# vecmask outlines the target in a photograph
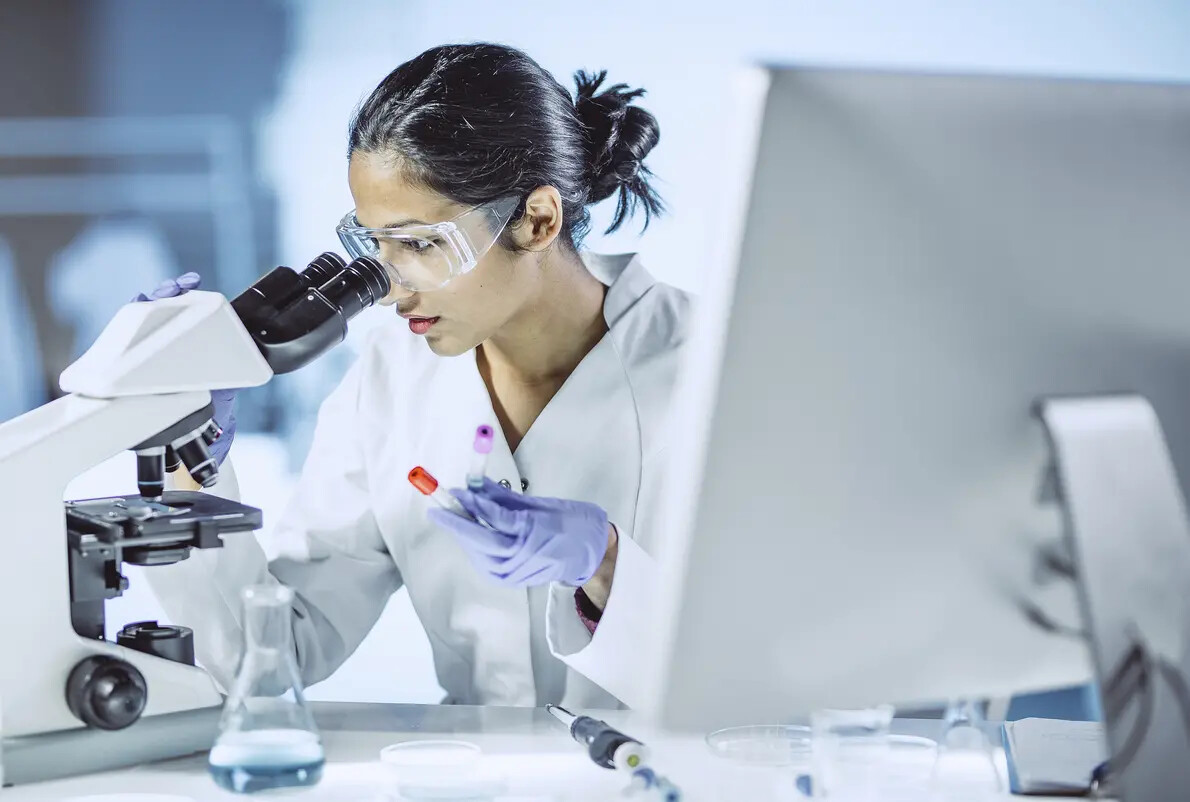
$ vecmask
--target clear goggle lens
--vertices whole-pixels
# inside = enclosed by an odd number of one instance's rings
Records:
[[[373,229],[360,226],[354,211],[345,216],[336,229],[342,243],[353,258],[368,256],[378,259],[386,266],[393,281],[410,291],[429,291],[440,289],[456,277],[470,272],[498,239],[519,204],[518,198],[510,197],[471,209],[449,221],[432,224]]]

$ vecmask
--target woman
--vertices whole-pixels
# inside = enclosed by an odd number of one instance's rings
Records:
[[[356,364],[324,404],[293,502],[276,526],[279,538],[305,544],[305,557],[267,560],[254,538],[243,537],[146,575],[173,620],[194,626],[200,660],[226,686],[240,650],[238,591],[249,583],[278,580],[296,591],[294,626],[299,664],[307,684],[328,677],[364,639],[395,591],[404,584],[430,640],[439,681],[452,703],[530,705],[564,701],[585,708],[639,703],[636,659],[647,640],[655,567],[649,553],[656,537],[649,515],[658,493],[671,391],[689,316],[687,296],[652,279],[635,256],[597,256],[580,250],[591,204],[619,193],[613,230],[637,210],[647,219],[662,208],[642,161],[660,136],[655,118],[631,104],[641,93],[579,73],[576,98],[519,50],[489,44],[436,47],[395,69],[360,107],[350,129],[348,180],[356,206],[338,228],[352,254],[373,253],[387,263],[395,283],[387,302],[401,318],[373,333]],[[497,436],[482,491],[454,490],[463,506],[492,525],[490,529],[434,508],[405,479],[412,466],[423,465],[449,487],[462,486],[477,424],[493,423]],[[454,234],[427,225],[452,221]],[[225,432],[235,430],[221,408]]]

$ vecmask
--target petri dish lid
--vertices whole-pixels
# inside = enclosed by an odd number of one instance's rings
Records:
[[[400,769],[456,769],[476,765],[482,756],[482,751],[477,745],[466,741],[450,740],[419,740],[397,743],[384,747],[380,752],[380,760],[387,765]]]
[[[927,737],[907,735],[891,734],[889,738],[890,747],[895,750],[935,750],[937,747],[937,742]]]
[[[788,766],[804,762],[809,758],[811,747],[811,731],[809,727],[793,725],[749,725],[718,730],[706,736],[707,746],[719,757],[739,763],[757,766]]]
[[[408,800],[472,800],[487,799],[502,794],[507,787],[503,777],[482,766],[482,750],[471,742],[448,740],[423,740],[404,742],[388,746],[381,750],[380,759],[394,775],[401,798]]]
[[[809,758],[811,750],[811,729],[805,726],[789,725],[750,725],[719,730],[706,736],[706,744],[719,757],[743,764],[775,767],[792,765],[805,762]],[[905,749],[913,753],[937,748],[936,742],[928,738],[916,736],[892,734],[889,738],[889,747],[903,753]]]

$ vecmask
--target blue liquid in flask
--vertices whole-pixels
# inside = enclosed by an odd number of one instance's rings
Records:
[[[317,734],[303,729],[264,729],[224,733],[219,737],[210,753],[209,770],[214,781],[225,790],[241,794],[289,788],[300,788],[316,785],[321,778],[325,761],[324,750]]]
[[[220,732],[209,755],[209,771],[216,784],[231,792],[245,794],[281,789],[299,789],[316,785],[322,776],[325,757],[317,727],[304,698],[292,633],[293,590],[278,584],[245,587],[242,596],[244,603],[243,629],[245,641],[242,659],[229,689],[220,723]]]

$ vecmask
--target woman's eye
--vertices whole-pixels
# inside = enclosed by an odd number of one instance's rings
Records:
[[[419,254],[429,249],[433,246],[433,243],[427,240],[415,239],[417,240],[410,239],[412,240],[403,240],[402,242],[406,250],[416,254]]]

